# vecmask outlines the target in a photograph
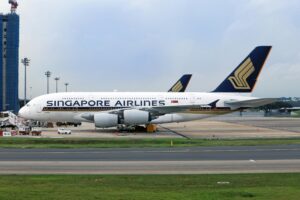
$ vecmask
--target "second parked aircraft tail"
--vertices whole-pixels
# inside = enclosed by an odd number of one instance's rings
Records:
[[[187,87],[192,76],[191,74],[184,74],[172,87],[167,91],[170,92],[185,92],[186,88]]]

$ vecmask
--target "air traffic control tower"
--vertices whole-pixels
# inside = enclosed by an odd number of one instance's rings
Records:
[[[18,64],[19,58],[19,17],[16,13],[17,4],[16,0],[8,0],[11,5],[11,13],[5,15],[0,13],[0,111],[12,111],[15,113],[17,113],[19,109],[19,99],[18,88],[19,68]]]

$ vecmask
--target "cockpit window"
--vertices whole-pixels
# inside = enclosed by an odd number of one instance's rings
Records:
[[[25,105],[28,107],[32,106],[28,103]]]

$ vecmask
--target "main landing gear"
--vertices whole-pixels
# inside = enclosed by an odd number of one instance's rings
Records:
[[[157,126],[153,124],[147,124],[144,126],[137,125],[133,126],[120,125],[117,127],[118,131],[123,132],[123,131],[128,132],[142,132],[153,133],[157,131]]]

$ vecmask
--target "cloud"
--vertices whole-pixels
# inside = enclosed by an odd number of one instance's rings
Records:
[[[300,12],[300,3],[295,0],[284,1],[278,0],[249,0],[241,1],[229,0],[225,1],[211,0],[202,1],[184,0],[84,0],[65,1],[53,0],[20,0],[18,12],[21,18],[21,30],[20,57],[28,56],[33,61],[28,69],[29,81],[28,85],[32,87],[32,96],[37,96],[46,92],[46,78],[43,73],[47,70],[53,71],[53,76],[61,76],[60,87],[62,91],[64,82],[70,82],[70,90],[77,91],[111,91],[115,89],[122,91],[164,91],[184,73],[194,73],[193,78],[188,88],[189,91],[209,91],[215,88],[254,47],[258,45],[270,44],[274,47],[259,80],[254,95],[263,96],[300,96],[296,80],[300,79],[298,68],[300,62],[299,58]],[[23,67],[20,65],[20,95],[23,96]],[[4,1],[0,1],[1,11],[8,12],[10,6]],[[54,92],[54,79],[50,84]]]

